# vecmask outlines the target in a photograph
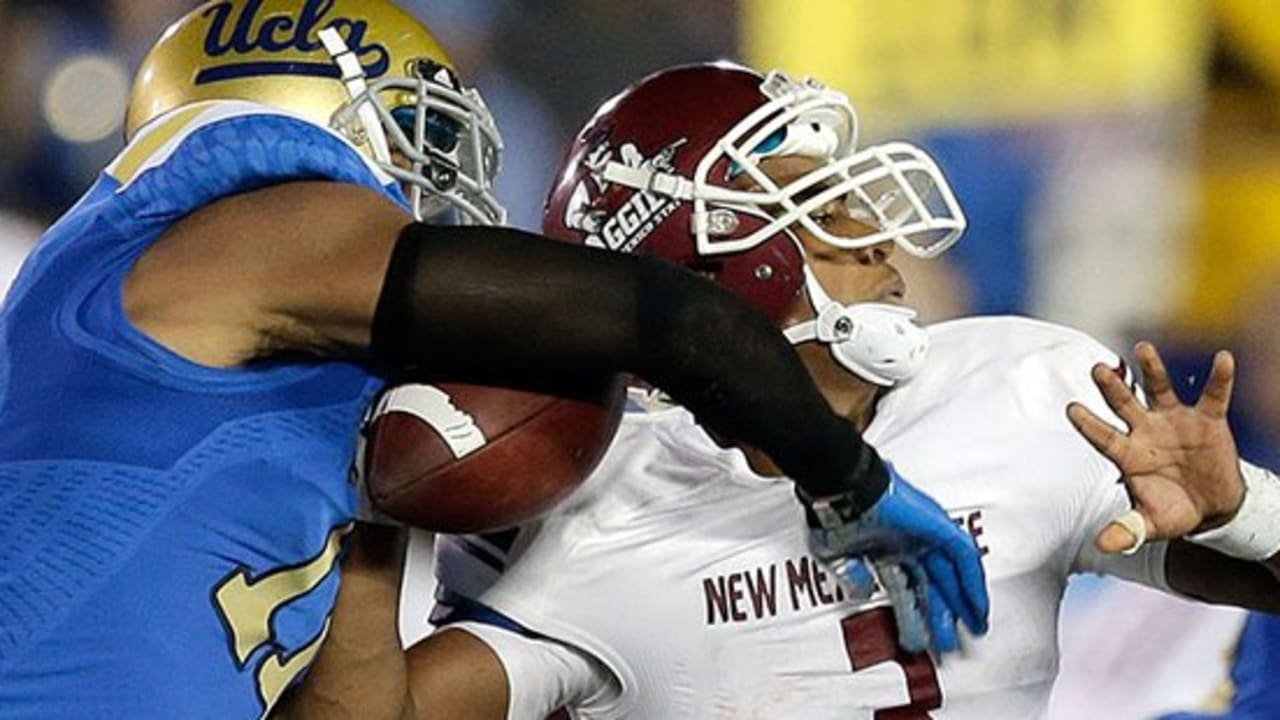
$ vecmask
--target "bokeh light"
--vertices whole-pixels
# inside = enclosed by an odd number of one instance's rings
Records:
[[[54,72],[45,89],[42,106],[44,118],[55,135],[66,141],[76,143],[90,143],[102,140],[121,129],[125,109],[129,84],[127,72],[119,60],[104,55],[84,54],[67,59]]]

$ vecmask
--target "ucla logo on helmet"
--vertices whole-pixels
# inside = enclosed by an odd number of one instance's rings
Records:
[[[318,37],[319,30],[332,26],[338,30],[361,62],[369,78],[385,75],[390,68],[390,52],[386,46],[375,43],[366,44],[368,22],[345,17],[329,17],[337,0],[306,0],[297,14],[275,15],[259,19],[264,0],[249,0],[236,12],[235,3],[229,0],[212,5],[202,15],[211,20],[203,49],[210,59],[228,58],[228,62],[201,69],[194,82],[198,85],[261,75],[297,75],[339,78],[341,73],[335,64],[327,61],[311,62],[300,59],[298,55],[314,53],[324,48]],[[252,53],[279,54],[280,60],[261,59],[239,60],[234,58]]]

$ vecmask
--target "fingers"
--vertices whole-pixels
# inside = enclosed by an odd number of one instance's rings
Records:
[[[959,639],[956,627],[956,617],[950,604],[941,592],[940,586],[932,582],[930,573],[919,563],[908,561],[899,567],[905,572],[909,584],[915,610],[912,618],[908,622],[916,621],[925,623],[925,646],[941,654],[959,650]],[[900,623],[900,643],[905,649],[912,650],[915,643],[910,633],[903,636]],[[903,603],[903,608],[908,607]]]
[[[926,554],[922,561],[927,581],[939,597],[930,599],[931,618],[938,601],[945,602],[952,625],[957,615],[974,634],[983,634],[986,630],[986,618],[980,609],[964,595],[961,582],[955,567],[945,555],[935,551]]]
[[[1138,400],[1134,393],[1115,370],[1103,364],[1097,364],[1092,369],[1091,375],[1094,382],[1102,394],[1107,404],[1131,429],[1142,421],[1147,410]]]
[[[957,572],[954,567],[946,556],[936,551],[930,551],[925,554],[920,561],[924,574],[924,579],[940,595],[940,599],[948,605],[954,612],[967,620],[972,614],[967,607],[967,603],[964,599],[960,581]]]
[[[1144,378],[1144,382],[1152,408],[1159,410],[1177,407],[1181,404],[1177,396],[1167,369],[1157,349],[1152,343],[1143,341],[1137,344],[1134,352]],[[1224,350],[1215,354],[1209,378],[1196,407],[1207,415],[1216,419],[1225,418],[1229,410],[1235,379],[1235,360],[1231,353]],[[1110,392],[1103,384],[1103,380],[1095,367],[1094,378],[1110,405],[1132,428],[1133,422],[1112,399]],[[1139,409],[1134,416],[1141,417],[1141,405],[1136,403]],[[1107,378],[1107,385],[1114,385],[1113,378]]]
[[[859,557],[847,559],[841,573],[852,598],[858,600],[866,600],[873,596],[877,588],[875,577],[867,561]]]
[[[963,543],[957,546],[945,547],[944,551],[957,577],[963,602],[953,605],[973,633],[980,635],[987,633],[990,602],[984,568],[981,561],[981,553],[976,544],[967,533],[963,533]]]
[[[927,584],[916,581],[909,577],[904,567],[896,562],[886,560],[876,562],[876,569],[885,590],[892,604],[895,619],[898,629],[899,645],[909,652],[926,652],[929,647],[929,632],[924,614],[924,600]],[[917,595],[916,588],[921,589]]]
[[[1100,418],[1081,403],[1071,402],[1067,409],[1068,418],[1079,433],[1098,451],[1123,468],[1125,459],[1129,450],[1130,440],[1128,436]]]
[[[952,652],[958,650],[960,646],[955,617],[946,601],[941,595],[937,586],[928,583],[926,591],[925,606],[927,610],[929,630],[933,648],[940,653]]]
[[[1134,509],[1127,512],[1104,527],[1098,535],[1095,542],[1098,548],[1108,554],[1120,553],[1132,555],[1140,549],[1152,533],[1153,524],[1138,510]]]
[[[1152,343],[1144,341],[1137,344],[1134,351],[1143,377],[1144,385],[1148,394],[1148,398],[1153,408],[1161,409],[1179,406],[1180,402],[1174,390],[1171,379],[1160,355],[1156,348]]]
[[[930,539],[934,548],[926,552],[923,568],[938,585],[955,614],[960,616],[975,634],[986,634],[990,602],[986,584],[985,571],[981,561],[981,552],[973,538],[957,526],[934,501],[925,496],[937,509],[939,520]]]
[[[1197,409],[1215,419],[1222,419],[1226,417],[1229,409],[1235,378],[1235,363],[1233,355],[1227,351],[1220,351],[1214,355],[1211,373],[1199,400],[1196,405]]]

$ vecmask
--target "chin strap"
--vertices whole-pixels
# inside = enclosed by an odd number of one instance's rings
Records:
[[[357,109],[357,114],[365,133],[366,139],[376,160],[384,164],[390,164],[392,160],[389,145],[377,110],[369,101],[359,101],[368,91],[368,87],[366,74],[358,58],[343,39],[338,31],[331,26],[320,31],[319,38],[342,74],[342,80],[352,100],[360,103]]]
[[[601,172],[601,176],[606,182],[619,184],[631,188],[677,199],[683,201],[694,200],[694,185],[691,181],[677,174],[657,170],[647,167],[631,167],[618,161],[609,161]]]
[[[844,305],[831,299],[808,267],[804,269],[807,294],[817,314],[816,319],[798,323],[784,330],[784,334],[793,345],[816,340],[829,346],[833,356],[843,367],[868,381],[881,386],[891,386],[914,377],[923,366],[930,344],[928,333],[914,322],[917,313],[910,308],[884,303],[859,303]]]

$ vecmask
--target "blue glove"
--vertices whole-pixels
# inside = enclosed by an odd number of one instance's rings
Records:
[[[869,597],[877,585],[885,590],[893,604],[901,646],[912,653],[931,649],[945,653],[960,648],[955,624],[958,617],[974,634],[986,634],[989,602],[979,550],[972,538],[955,524],[937,502],[908,483],[888,464],[890,479],[889,489],[868,511],[853,517],[850,498],[838,496],[808,500],[812,520],[817,523],[810,536],[813,550],[858,597]]]

